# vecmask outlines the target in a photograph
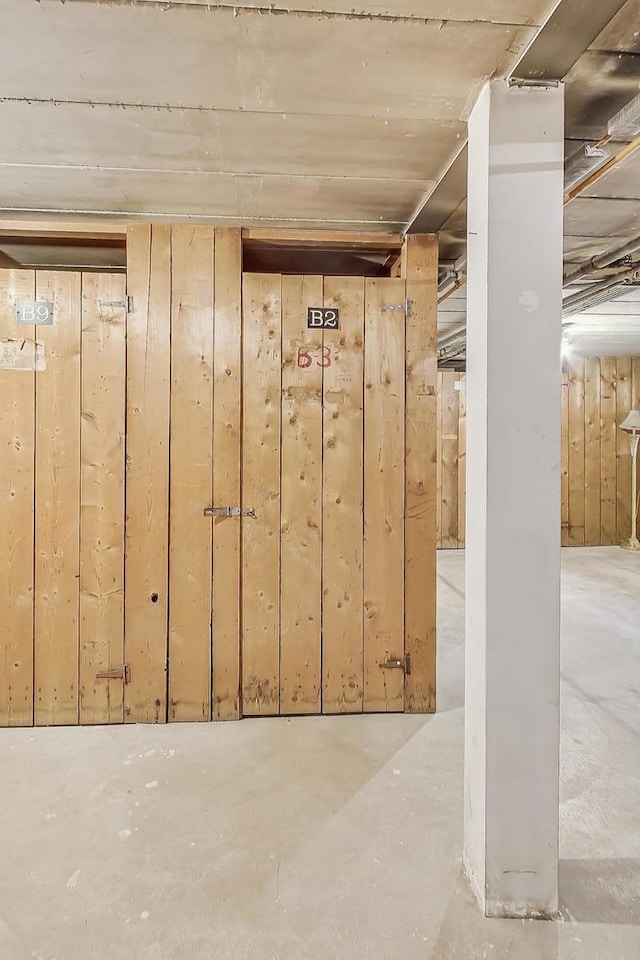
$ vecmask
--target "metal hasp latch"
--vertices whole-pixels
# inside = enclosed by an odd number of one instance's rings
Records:
[[[96,679],[116,679],[123,680],[125,684],[129,683],[131,680],[131,669],[129,663],[124,663],[122,667],[101,671],[96,674]]]
[[[413,301],[407,298],[404,303],[398,304],[384,304],[381,308],[382,311],[403,311],[407,317],[412,317],[412,311]]]
[[[238,506],[229,506],[219,507],[209,506],[204,509],[204,516],[211,517],[220,517],[224,518],[231,517],[240,517],[244,516],[253,518],[257,518],[254,508],[242,508]]]
[[[410,654],[406,654],[400,658],[390,658],[387,660],[380,663],[380,667],[383,669],[400,669],[404,671],[405,675],[410,675],[411,669]]]
[[[115,308],[126,309],[127,313],[132,313],[134,310],[134,300],[132,295],[127,295],[125,299],[117,301],[113,300],[98,300],[98,303],[101,308]]]

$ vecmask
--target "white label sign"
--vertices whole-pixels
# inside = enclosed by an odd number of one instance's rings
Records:
[[[18,323],[34,325],[51,325],[53,322],[53,312],[54,306],[53,302],[43,301],[19,301],[17,304],[17,319]]]

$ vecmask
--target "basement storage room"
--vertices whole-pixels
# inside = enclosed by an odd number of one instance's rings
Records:
[[[134,225],[111,237],[123,262],[119,270],[0,270],[0,380],[2,475],[9,479],[10,497],[1,515],[0,566],[4,614],[0,631],[6,666],[0,679],[0,724],[9,726],[234,719],[244,716],[377,712],[432,712],[435,708],[436,376],[437,236],[396,237],[381,233],[324,241],[324,261],[341,259],[358,276],[243,271],[243,240],[250,263],[268,259],[288,235],[208,226]],[[322,263],[312,236],[304,263]],[[274,262],[287,263],[287,248]]]

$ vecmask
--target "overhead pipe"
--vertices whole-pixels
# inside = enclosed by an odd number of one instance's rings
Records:
[[[564,277],[563,286],[568,286],[582,279],[599,270],[609,266],[631,255],[640,249],[640,235],[636,237],[619,247],[613,249],[605,253],[585,261]]]
[[[438,350],[446,347],[449,343],[457,340],[466,333],[466,324],[463,324],[450,331],[438,340]]]
[[[637,275],[640,269],[640,264],[636,263],[633,266],[611,278],[589,285],[588,289],[578,291],[563,300],[562,309],[562,313],[563,317],[571,316],[588,308],[589,302],[602,293],[609,291],[613,288],[622,284],[622,282]]]

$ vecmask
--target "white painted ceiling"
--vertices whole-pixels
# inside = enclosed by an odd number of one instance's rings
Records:
[[[397,232],[406,229],[465,145],[467,113],[485,79],[510,73],[560,0],[359,0],[244,1],[238,5],[225,0],[0,0],[0,219],[189,219],[241,225]],[[640,0],[629,0],[567,75],[567,152],[580,149],[582,141],[599,138],[608,118],[640,90]],[[640,153],[565,209],[565,261],[577,263],[640,233]],[[571,335],[577,347],[600,348],[609,334],[609,350],[640,353],[635,290],[627,296],[572,320]],[[445,212],[438,227],[443,257],[454,259],[465,249],[466,205],[462,195]],[[442,334],[465,321],[464,287],[442,306],[439,323]]]
[[[276,3],[271,10],[257,9],[257,0],[242,3],[100,2],[89,0],[0,0],[0,212],[3,216],[71,212],[95,216],[195,217],[245,225],[278,224],[364,230],[403,230],[464,141],[466,112],[483,80],[509,71],[558,0],[360,0],[295,0],[295,13]]]

